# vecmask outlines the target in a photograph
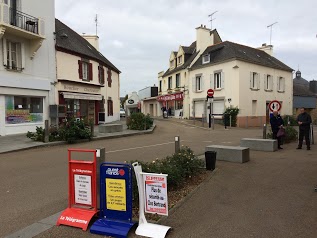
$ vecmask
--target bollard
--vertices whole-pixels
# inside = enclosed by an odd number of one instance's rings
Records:
[[[227,114],[224,114],[224,124],[226,130],[227,128]]]
[[[91,136],[94,137],[94,125],[92,122],[90,125]]]
[[[267,132],[266,134],[267,128],[266,124],[264,124],[263,129],[263,139],[266,139],[267,137]]]
[[[214,118],[214,114],[212,117],[212,129],[214,130],[215,121]]]
[[[106,153],[105,148],[98,148],[100,149],[96,149],[97,169],[97,185],[100,180],[100,169],[99,169],[101,164],[105,162],[106,162]],[[100,209],[100,186],[97,186],[97,208]]]
[[[180,149],[180,136],[175,136],[175,154],[179,153]]]
[[[202,114],[202,125],[204,128],[204,114]]]
[[[49,142],[49,121],[47,120],[45,120],[45,129],[44,142],[47,143]]]

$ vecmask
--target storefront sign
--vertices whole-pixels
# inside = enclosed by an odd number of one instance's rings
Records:
[[[158,214],[161,215],[168,215],[168,207],[167,186],[167,175],[161,174],[152,174],[144,173],[143,175],[145,187],[145,199],[146,203],[145,208],[145,212]]]
[[[75,192],[75,203],[89,205],[91,205],[92,201],[91,190],[91,176],[74,174]]]
[[[74,92],[83,93],[87,93],[100,94],[101,92],[100,86],[95,85],[89,86],[91,85],[82,85],[74,84],[70,83],[60,82],[59,91]]]
[[[180,93],[172,94],[160,96],[157,97],[157,101],[166,101],[179,100],[183,100],[183,94],[182,92]]]

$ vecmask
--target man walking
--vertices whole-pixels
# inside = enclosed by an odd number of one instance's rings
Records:
[[[271,128],[273,133],[273,139],[277,139],[278,143],[278,149],[284,149],[281,146],[281,137],[277,137],[278,132],[280,128],[283,128],[284,122],[280,115],[279,115],[277,111],[275,111],[274,110],[273,115],[270,119]]]
[[[303,139],[305,137],[306,144],[307,148],[307,150],[310,150],[310,140],[309,136],[310,130],[310,125],[312,122],[311,116],[304,110],[306,109],[302,107],[301,109],[300,107],[300,113],[297,118],[297,121],[299,125],[299,141],[297,149],[302,149]]]

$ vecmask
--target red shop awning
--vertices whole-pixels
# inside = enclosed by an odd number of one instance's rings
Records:
[[[179,101],[183,100],[183,92],[181,92],[179,93],[171,94],[159,96],[157,97],[157,101],[161,101],[159,102],[166,101],[172,101],[174,100]]]

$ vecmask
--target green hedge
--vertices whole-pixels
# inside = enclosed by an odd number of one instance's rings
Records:
[[[146,130],[152,127],[153,123],[153,119],[151,118],[149,114],[145,115],[143,113],[137,112],[139,113],[132,113],[130,117],[127,118],[127,123],[128,129],[135,130]]]
[[[232,127],[236,127],[237,125],[237,116],[239,112],[240,109],[237,107],[231,107],[233,106],[226,108],[225,112],[224,113],[223,121],[224,125],[225,125],[229,126],[230,124],[230,114],[231,116],[231,125]]]

